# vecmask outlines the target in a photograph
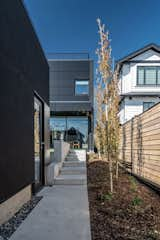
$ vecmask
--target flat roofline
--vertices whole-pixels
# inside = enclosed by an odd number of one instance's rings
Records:
[[[46,57],[49,59],[54,59],[59,60],[57,59],[61,60],[64,59],[68,60],[72,59],[70,60],[75,59],[73,60],[80,59],[86,59],[86,60],[90,59],[89,52],[85,51],[80,51],[82,52],[46,52]]]
[[[94,60],[90,58],[88,59],[46,59],[49,61],[92,61]]]
[[[90,100],[86,101],[88,100],[84,101],[86,100],[82,101],[83,100],[77,101],[79,100],[75,101],[71,101],[67,100],[68,101],[62,100],[64,101],[60,100],[58,101],[54,100],[50,100],[50,103],[89,103],[93,102]]]

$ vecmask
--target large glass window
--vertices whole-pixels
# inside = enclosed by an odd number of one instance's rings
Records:
[[[50,119],[50,131],[51,137],[50,135],[51,139],[51,146],[53,146],[53,140],[54,140],[58,139],[57,140],[61,139],[61,137],[63,138],[65,130],[66,130],[66,118],[64,117],[53,117],[51,118]]]
[[[53,146],[53,140],[59,140],[60,138],[64,138],[63,139],[71,144],[71,147],[82,148],[87,148],[88,140],[88,118],[86,117],[51,117],[50,121],[51,139],[51,146]]]
[[[75,95],[89,95],[89,81],[87,80],[76,80],[75,83]]]
[[[88,136],[88,119],[85,117],[69,117],[67,120],[67,124],[68,130],[73,128],[76,129],[78,136],[77,136],[80,140],[82,144],[86,144]]]
[[[152,107],[155,103],[153,102],[143,102],[143,111],[145,111]]]
[[[158,66],[138,66],[137,69],[137,84],[140,85],[156,85],[160,84],[160,67]]]

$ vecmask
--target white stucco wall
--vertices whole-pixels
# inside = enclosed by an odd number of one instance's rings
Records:
[[[134,117],[136,115],[138,115],[142,113],[143,111],[143,102],[154,102],[155,104],[159,102],[160,102],[160,98],[158,97],[132,97],[132,99],[130,99],[127,97],[126,97],[121,105],[120,114],[119,113],[120,119],[120,123],[122,124]]]

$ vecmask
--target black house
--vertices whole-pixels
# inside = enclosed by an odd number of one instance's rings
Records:
[[[63,135],[64,140],[70,143],[71,147],[80,148],[84,148],[88,150],[93,150],[93,87],[93,60],[88,57],[90,56],[86,53],[72,53],[64,54],[60,53],[58,54],[48,54],[48,59],[50,70],[50,104],[51,116],[50,120],[51,138],[51,142],[56,139]],[[74,134],[74,139],[70,131],[73,127],[78,134]]]
[[[31,191],[35,191],[39,187],[45,183],[45,168],[49,163],[49,74],[49,67],[39,42],[22,1],[18,0],[1,0],[0,3],[0,70],[0,126],[0,212],[5,214],[0,214],[0,223],[10,217],[9,211],[14,213],[23,203],[29,199],[31,195]],[[8,201],[7,208],[5,209],[4,201]],[[18,201],[19,206],[16,205]]]

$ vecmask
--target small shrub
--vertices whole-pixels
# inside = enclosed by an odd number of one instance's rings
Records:
[[[112,201],[111,200],[113,199],[113,195],[110,191],[109,193],[104,195],[104,200]]]
[[[139,197],[138,196],[134,197],[134,199],[132,201],[132,205],[135,206],[140,206],[143,202],[143,200]]]
[[[106,194],[100,193],[102,194],[98,194],[97,199],[101,201],[107,201],[105,200],[110,201],[113,199],[113,194],[110,192]]]

